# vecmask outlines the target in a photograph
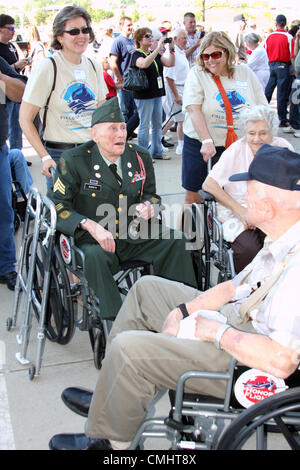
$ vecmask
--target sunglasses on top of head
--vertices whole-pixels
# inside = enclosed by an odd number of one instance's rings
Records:
[[[80,28],[73,28],[69,30],[64,30],[64,33],[67,33],[71,35],[71,36],[75,36],[80,34],[80,31],[83,34],[90,34],[92,32],[92,28],[90,27],[84,27]]]
[[[203,61],[208,61],[210,57],[213,59],[220,59],[222,56],[224,52],[225,51],[216,51],[210,54],[204,53],[201,54],[201,59],[202,57]]]
[[[10,31],[14,31],[15,29],[15,27],[13,26],[2,26],[2,28],[8,29]]]
[[[144,38],[153,38],[153,35],[150,33],[148,33],[144,35]]]

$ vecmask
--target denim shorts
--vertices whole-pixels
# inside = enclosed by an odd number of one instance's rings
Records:
[[[182,187],[188,191],[197,192],[202,188],[202,185],[207,175],[207,164],[200,153],[201,148],[202,144],[199,140],[191,138],[184,134],[184,142],[182,156]],[[214,165],[219,159],[221,155],[224,151],[226,147],[216,147],[216,155],[212,159],[212,165]]]

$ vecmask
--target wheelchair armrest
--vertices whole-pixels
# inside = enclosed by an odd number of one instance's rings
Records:
[[[198,193],[201,197],[203,201],[215,201],[215,197],[210,193],[207,192],[203,190],[199,190]]]

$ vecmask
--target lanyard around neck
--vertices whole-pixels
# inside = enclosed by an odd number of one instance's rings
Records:
[[[157,64],[154,58],[153,62],[156,68],[158,75],[160,75],[159,73],[159,69]],[[138,51],[140,51],[142,53],[147,57],[149,54],[145,53],[142,49],[138,49]]]

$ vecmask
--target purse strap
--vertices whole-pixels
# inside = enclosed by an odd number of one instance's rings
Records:
[[[226,92],[221,82],[220,77],[217,76],[212,74],[212,76],[219,90],[223,100],[226,115],[227,127],[227,133],[225,145],[225,148],[228,148],[231,144],[237,140],[237,136],[234,130],[233,119],[232,110],[231,105]]]
[[[156,70],[158,74],[159,75],[160,75],[159,73],[159,69],[157,64],[154,58],[153,62],[156,68]],[[142,53],[147,57],[149,54],[147,54],[141,49],[137,49],[138,51]]]

